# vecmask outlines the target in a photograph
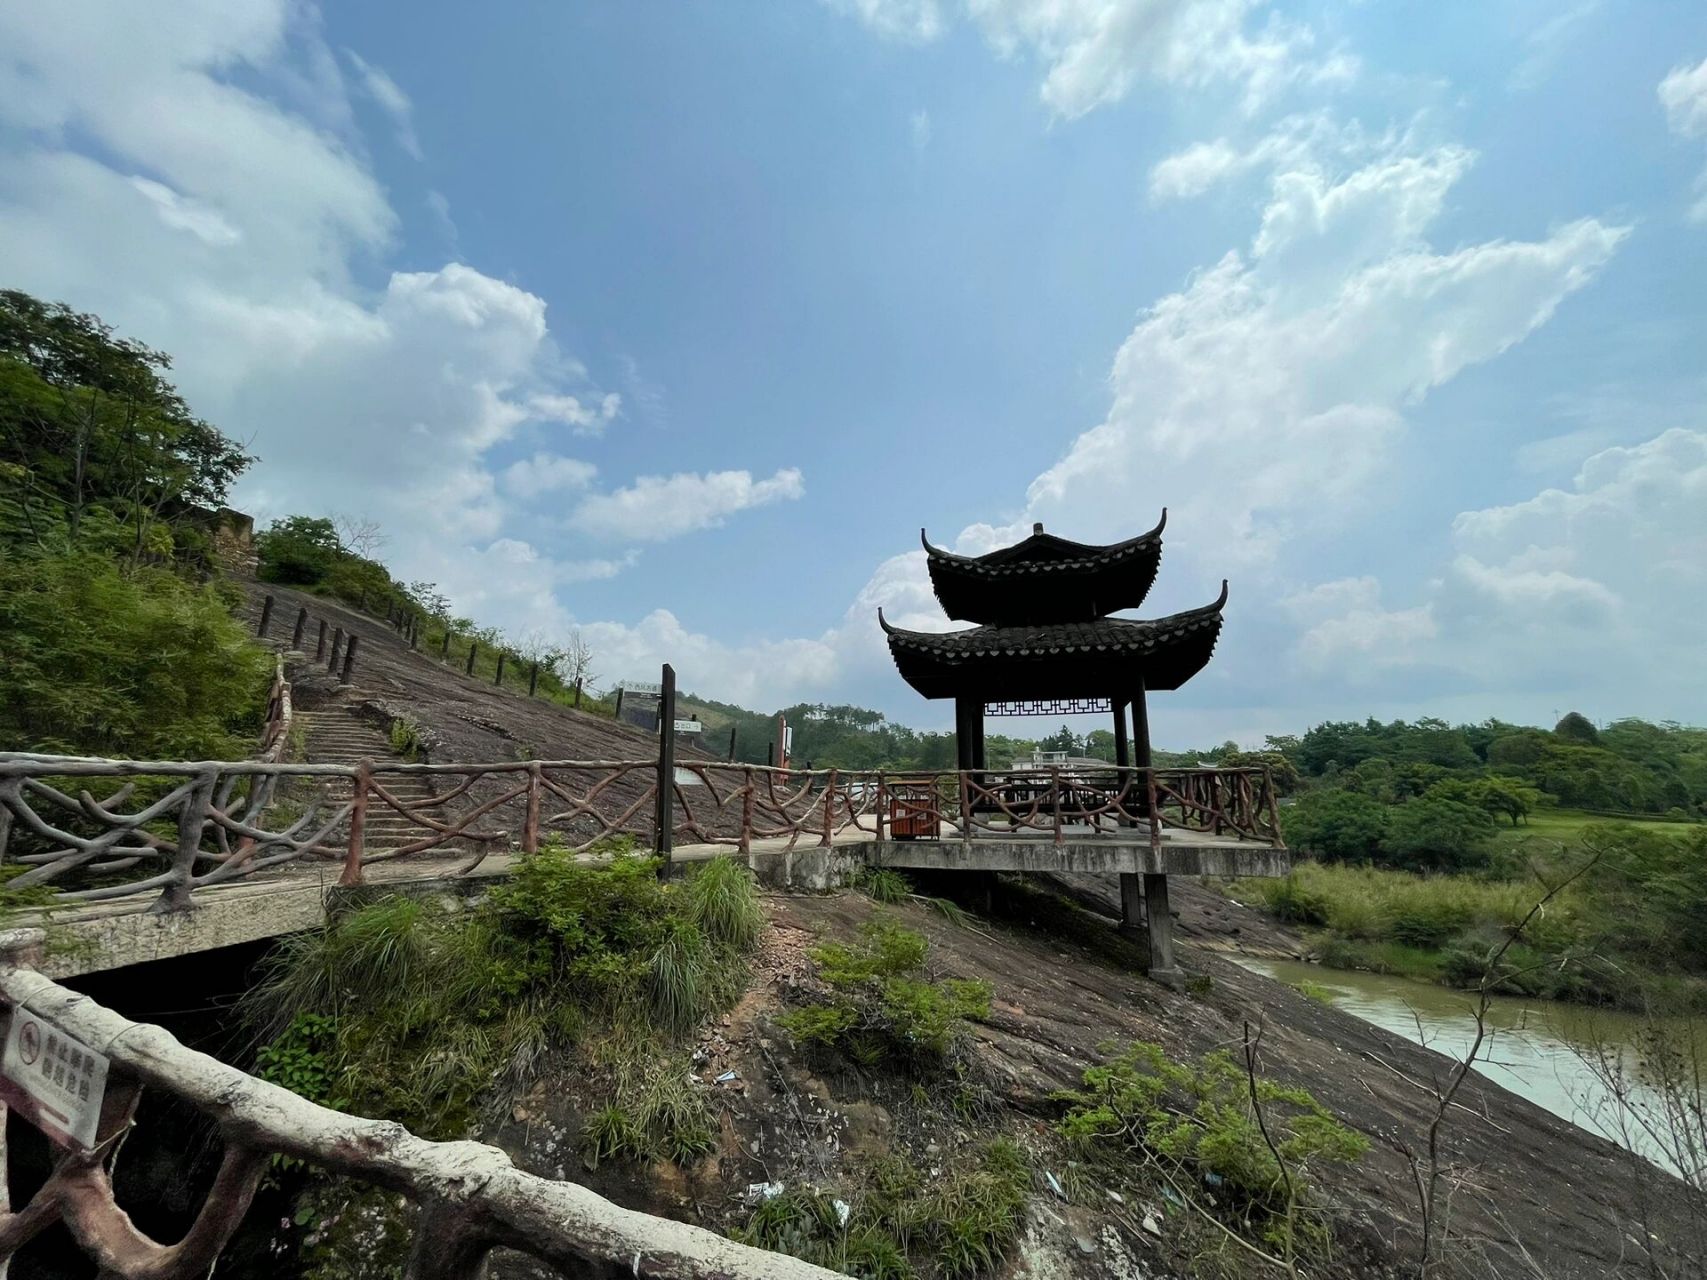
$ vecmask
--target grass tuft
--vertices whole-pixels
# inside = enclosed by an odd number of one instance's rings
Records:
[[[759,900],[756,879],[747,867],[731,858],[721,857],[699,865],[689,876],[686,887],[690,918],[711,941],[742,951],[749,949],[755,942],[764,924],[764,909]]]

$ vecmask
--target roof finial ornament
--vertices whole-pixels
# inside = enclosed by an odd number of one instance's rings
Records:
[[[1039,521],[1033,523],[1033,535],[1041,535],[1044,531],[1044,527],[1043,522]]]

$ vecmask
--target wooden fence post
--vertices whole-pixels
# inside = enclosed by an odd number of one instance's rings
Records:
[[[886,796],[885,775],[880,770],[877,775],[874,820],[874,838],[876,842],[883,842],[883,826]]]
[[[448,655],[451,639],[451,630],[447,623],[441,646],[441,660],[448,660]]]
[[[536,696],[537,687],[540,667],[537,661],[531,664],[529,679],[528,696],[531,698]]]
[[[525,855],[534,855],[538,851],[541,810],[541,767],[537,761],[530,763],[528,771],[528,785],[522,847]]]
[[[328,661],[328,671],[336,672],[339,666],[344,634],[341,626],[335,629]]]
[[[372,761],[365,758],[357,762],[354,783],[354,796],[349,822],[347,850],[344,868],[339,881],[340,887],[355,887],[363,882],[362,862],[365,837],[365,825],[372,774]]]
[[[659,748],[657,812],[655,830],[655,848],[664,860],[659,873],[661,878],[669,871],[673,850],[674,736],[676,697],[675,673],[672,666],[666,662],[662,667],[659,713]]]
[[[319,624],[315,660],[317,662],[324,660],[326,653],[326,648],[328,624],[326,620],[322,619]]]
[[[619,684],[617,688],[614,715],[615,720],[621,721],[625,690],[623,686]]]
[[[465,667],[465,674],[471,676],[473,675],[478,647],[477,641],[471,640],[469,651]]]
[[[838,771],[833,766],[827,774],[824,802],[824,826],[820,846],[828,849],[832,843],[833,808],[836,791]]]
[[[294,628],[290,648],[294,651],[301,652],[304,634],[308,616],[308,612],[305,606],[300,608]]]
[[[498,686],[502,686],[506,657],[506,653],[500,649],[497,658],[497,663],[494,684]]]
[[[352,683],[352,676],[359,639],[357,635],[351,634],[348,640],[342,665],[341,678],[341,684],[348,685]]]
[[[751,848],[754,806],[755,801],[754,770],[748,766],[744,771],[744,782],[740,841],[739,848],[742,853],[748,855],[749,865],[752,866]]]
[[[582,705],[583,687],[582,679],[577,678],[573,687],[573,704],[575,709],[580,709]]]
[[[738,725],[731,725],[728,751],[727,758],[730,762],[734,762],[736,758],[736,750]]]
[[[257,630],[257,637],[265,637],[269,630],[271,618],[274,607],[274,597],[269,594],[264,597],[263,606]]]

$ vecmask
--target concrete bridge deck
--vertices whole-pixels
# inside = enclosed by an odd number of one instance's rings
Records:
[[[821,890],[843,882],[861,865],[946,871],[1045,871],[1092,874],[1281,876],[1291,867],[1287,852],[1254,842],[1164,828],[1160,849],[1153,851],[1146,832],[1067,831],[1061,844],[1041,833],[1008,836],[981,833],[968,842],[952,831],[937,839],[876,841],[872,832],[850,827],[835,834],[827,850],[814,838],[753,840],[749,859],[766,883]],[[9,924],[47,926],[50,950],[39,969],[50,977],[61,978],[202,952],[320,927],[340,894],[358,891],[339,890],[340,864],[331,860],[295,863],[255,877],[198,889],[187,912],[158,913],[153,895],[19,913]],[[519,852],[493,853],[467,872],[468,853],[411,856],[364,867],[365,886],[465,896],[508,874]],[[732,844],[689,844],[673,849],[673,862],[692,863],[720,856],[746,857]],[[589,866],[605,859],[589,853],[582,858]]]

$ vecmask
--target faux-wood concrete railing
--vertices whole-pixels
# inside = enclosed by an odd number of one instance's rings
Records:
[[[269,762],[150,762],[0,753],[0,862],[22,866],[8,888],[48,887],[61,902],[104,900],[158,892],[157,911],[184,910],[196,891],[306,860],[341,861],[343,885],[360,884],[365,867],[397,859],[455,855],[466,873],[497,849],[533,854],[548,837],[580,852],[613,838],[626,838],[668,855],[676,843],[721,845],[748,855],[828,844],[850,832],[868,837],[968,840],[997,837],[1146,839],[1157,848],[1171,831],[1281,845],[1273,784],[1266,769],[1050,769],[919,772],[789,770],[718,762],[671,763],[667,773],[658,760],[528,761],[462,765],[363,761],[355,766]],[[406,795],[396,782],[410,777],[446,787]],[[369,838],[381,819],[391,839],[385,848]]]
[[[430,1142],[399,1125],[335,1112],[186,1047],[159,1026],[137,1023],[0,956],[0,1010],[12,1018],[27,1010],[105,1056],[111,1065],[94,1149],[62,1151],[49,1178],[23,1206],[13,1211],[5,1194],[4,1142],[0,1139],[0,1277],[17,1251],[44,1230],[61,1222],[103,1276],[123,1280],[195,1280],[208,1275],[246,1213],[271,1157],[282,1155],[404,1195],[418,1210],[405,1280],[466,1280],[494,1247],[512,1248],[560,1268],[564,1275],[653,1277],[662,1280],[832,1280],[834,1273],[796,1259],[743,1245],[701,1228],[621,1208],[578,1184],[544,1179],[517,1169],[500,1149],[473,1142]],[[160,1090],[191,1106],[214,1125],[225,1148],[221,1167],[193,1225],[179,1242],[164,1245],[141,1232],[115,1201],[109,1166],[144,1087]],[[0,948],[29,941],[15,932],[0,936]]]

